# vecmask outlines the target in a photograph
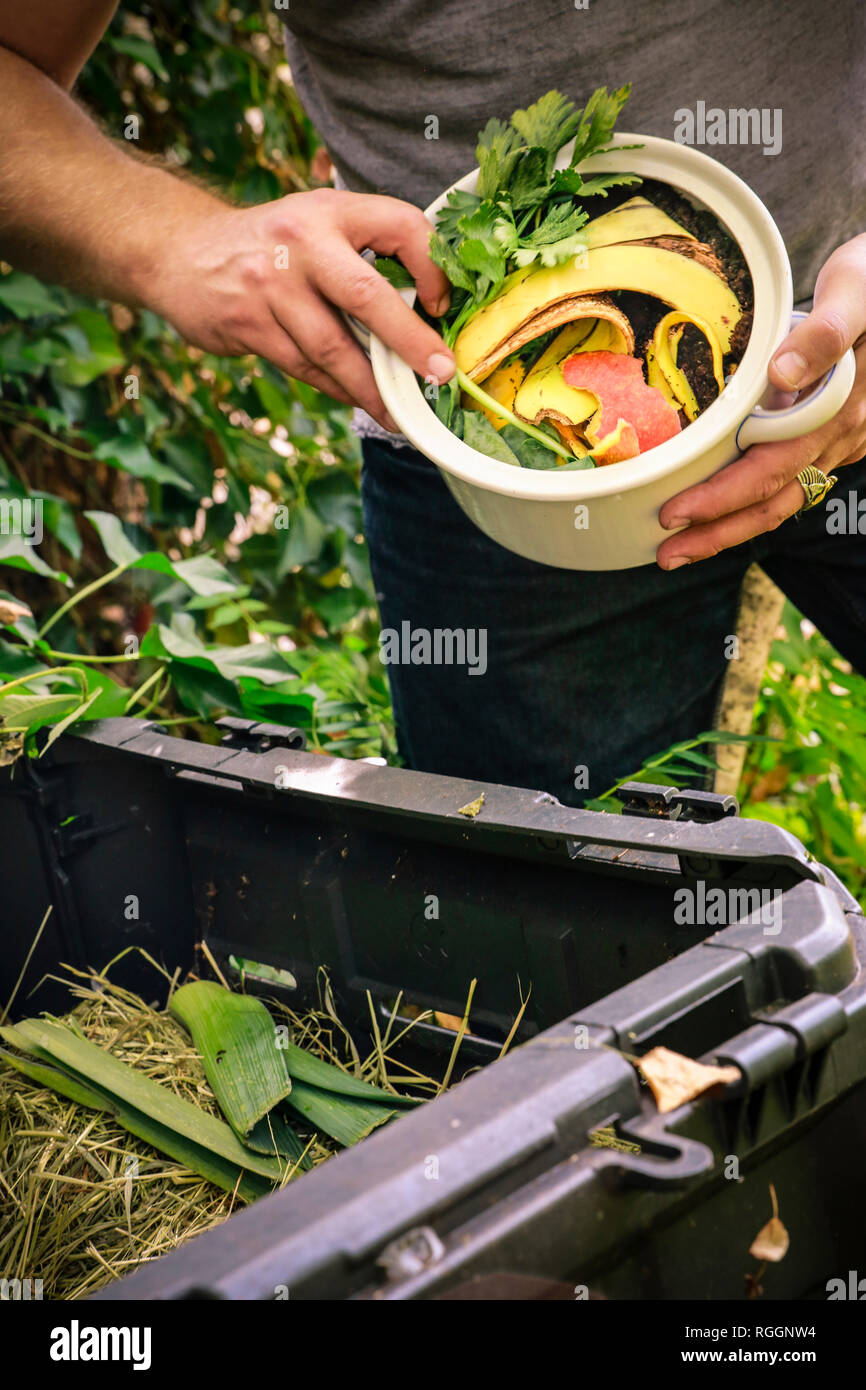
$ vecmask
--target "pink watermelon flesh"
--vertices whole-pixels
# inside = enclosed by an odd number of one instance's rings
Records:
[[[601,418],[596,430],[597,438],[602,439],[616,429],[619,420],[623,419],[634,427],[641,452],[645,452],[670,438],[682,430],[678,412],[658,388],[648,386],[644,379],[641,360],[635,357],[604,350],[575,354],[564,362],[562,369],[563,379],[568,386],[588,390],[597,396],[601,405]]]

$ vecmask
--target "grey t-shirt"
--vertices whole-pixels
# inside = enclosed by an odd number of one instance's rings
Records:
[[[741,138],[740,122],[721,124],[711,110],[754,109],[765,114],[761,143],[708,143],[703,148],[744,178],[767,204],[786,240],[794,272],[795,301],[810,296],[820,266],[834,248],[866,228],[866,3],[862,0],[675,0],[348,0],[294,0],[284,14],[289,58],[298,94],[327,146],[343,183],[352,190],[387,193],[423,206],[473,165],[476,133],[491,115],[504,117],[555,86],[581,104],[596,86],[632,83],[632,94],[619,123],[624,130],[672,138],[688,133],[686,112],[692,112],[695,138],[704,132]]]

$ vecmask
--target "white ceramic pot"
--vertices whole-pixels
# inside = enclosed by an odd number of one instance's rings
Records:
[[[410,367],[372,334],[369,351],[377,384],[390,414],[408,440],[438,466],[457,502],[482,531],[506,548],[538,562],[569,569],[600,570],[627,568],[654,562],[656,548],[666,535],[657,514],[665,501],[688,486],[704,481],[756,442],[795,438],[826,423],[844,404],[854,381],[854,357],[850,350],[806,398],[786,409],[764,410],[760,403],[768,391],[767,364],[791,326],[793,297],[790,265],[780,231],[760,199],[740,178],[699,150],[664,139],[618,134],[612,143],[618,147],[641,141],[641,149],[614,149],[581,165],[588,171],[629,171],[674,185],[696,205],[711,209],[743,250],[754,285],[754,320],[748,346],[734,376],[716,401],[676,437],[633,459],[591,470],[563,473],[522,469],[488,458],[454,436],[435,415]],[[452,186],[473,191],[477,169]],[[448,189],[426,211],[431,220],[445,201]],[[408,303],[414,302],[414,290],[402,291]],[[567,164],[567,148],[559,162]]]

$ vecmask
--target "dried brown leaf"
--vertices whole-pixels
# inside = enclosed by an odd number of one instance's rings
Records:
[[[433,1020],[438,1026],[455,1032],[459,1030],[463,1018],[437,1010],[433,1012]]]
[[[769,1222],[761,1229],[750,1247],[749,1253],[755,1258],[764,1262],[778,1263],[787,1253],[790,1242],[789,1234],[778,1215],[778,1203],[774,1185],[770,1184],[769,1188],[773,1214]]]
[[[780,1261],[788,1251],[790,1240],[787,1230],[781,1220],[777,1217],[773,1217],[759,1232],[749,1249],[749,1253],[757,1260],[775,1263]]]
[[[719,1066],[702,1064],[658,1045],[638,1061],[639,1068],[650,1087],[660,1113],[667,1113],[713,1089],[739,1080],[741,1075],[739,1068],[735,1066]]]
[[[24,733],[5,733],[0,730],[0,767],[10,766],[16,762],[22,754],[24,749]]]

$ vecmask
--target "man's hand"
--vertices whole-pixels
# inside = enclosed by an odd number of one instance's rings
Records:
[[[442,383],[453,375],[453,356],[437,332],[406,306],[398,292],[358,254],[365,248],[400,257],[417,282],[420,303],[435,316],[448,304],[448,281],[427,255],[430,227],[420,209],[396,199],[325,190],[295,194],[255,208],[234,208],[194,183],[133,157],[119,142],[109,142],[60,84],[69,85],[114,7],[114,0],[73,0],[68,25],[55,26],[50,0],[35,0],[27,10],[0,17],[0,255],[18,268],[87,293],[163,313],[189,341],[219,354],[255,353],[346,403],[358,403],[392,430],[366,358],[337,311],[348,309],[421,374]]]
[[[447,307],[449,286],[444,274],[428,257],[430,226],[420,209],[397,199],[324,189],[290,196],[254,208],[237,209],[220,206],[194,210],[188,225],[176,227],[151,283],[141,282],[138,290],[148,306],[167,317],[188,341],[218,354],[257,353],[283,370],[346,403],[359,404],[389,429],[396,430],[379,396],[368,360],[335,310],[346,309],[388,344],[417,372],[442,384],[453,375],[453,356],[439,335],[406,305],[399,294],[359,253],[365,247],[400,258],[416,281],[420,302],[436,317]]]
[[[711,556],[774,529],[802,508],[805,494],[795,475],[808,465],[815,464],[826,474],[857,461],[866,454],[866,234],[847,242],[831,255],[818,276],[811,314],[794,327],[775,354],[769,369],[770,384],[785,394],[802,391],[812,385],[854,345],[857,370],[852,393],[838,414],[821,428],[794,440],[753,445],[736,461],[705,482],[673,497],[661,508],[660,521],[666,529],[688,528],[661,544],[656,554],[659,565],[666,570]]]

